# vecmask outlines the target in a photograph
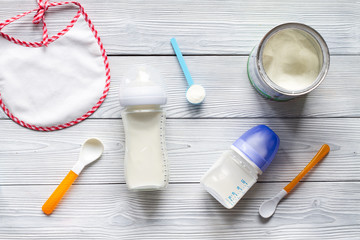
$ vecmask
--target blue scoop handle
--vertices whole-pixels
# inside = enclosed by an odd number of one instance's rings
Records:
[[[186,79],[189,86],[193,85],[194,83],[191,76],[184,59],[182,54],[178,46],[177,42],[175,38],[172,38],[171,41],[172,46],[174,50],[180,65],[184,74]]]

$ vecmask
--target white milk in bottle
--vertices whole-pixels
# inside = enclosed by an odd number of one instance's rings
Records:
[[[267,168],[274,158],[279,148],[280,140],[276,133],[274,132],[268,127],[264,125],[258,125],[247,131],[233,143],[229,150],[225,151],[223,154],[207,172],[202,178],[200,182],[209,193],[225,207],[229,209],[233,208],[237,203],[258,180],[258,175],[261,175]]]
[[[120,87],[120,103],[125,108],[122,115],[125,133],[125,153],[124,164],[126,181],[127,185],[130,190],[157,190],[165,188],[168,182],[168,172],[167,155],[165,143],[165,111],[160,107],[166,103],[167,99],[160,74],[154,69],[148,66],[138,66],[140,67],[130,69],[126,75]]]

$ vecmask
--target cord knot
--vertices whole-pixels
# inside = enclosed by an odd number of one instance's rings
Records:
[[[39,7],[36,14],[35,15],[33,19],[33,23],[35,24],[39,24],[42,19],[43,21],[44,15],[45,17],[45,12],[48,10],[49,6],[49,1],[47,0],[38,0],[38,3]]]

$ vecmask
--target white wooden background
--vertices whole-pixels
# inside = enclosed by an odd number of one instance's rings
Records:
[[[100,109],[88,120],[68,129],[49,133],[35,132],[16,125],[0,112],[0,239],[360,239],[360,94],[360,0],[301,0],[206,1],[160,0],[112,1],[80,0],[99,31],[110,58],[112,81],[110,94]],[[118,99],[119,82],[128,67],[140,63],[146,63],[158,68],[166,79],[169,99],[166,108],[168,116],[166,137],[171,171],[170,184],[166,191],[151,193],[135,193],[127,191],[123,171],[124,136]],[[249,52],[272,27],[285,22],[300,22],[310,25],[320,32],[328,43],[331,54],[331,64],[329,73],[323,84],[309,95],[284,103],[268,101],[259,96],[249,84],[246,73],[246,62]],[[226,210],[199,186],[199,179],[231,143],[245,131],[256,124],[267,124],[277,132],[281,139],[281,146],[276,158],[254,187],[234,209]],[[100,137],[105,145],[105,153],[100,160],[85,170],[51,216],[44,216],[41,206],[76,161],[81,144],[87,137]],[[306,165],[323,143],[330,144],[331,153],[309,173],[292,193],[281,202],[275,215],[269,220],[262,220],[257,213],[259,205],[283,187]],[[203,85],[208,93],[205,103],[197,107],[188,105],[184,96],[186,84],[170,44],[170,37],[176,37],[195,81]],[[17,14],[36,7],[35,0],[0,0],[0,19],[4,20]],[[28,40],[41,40],[41,28],[33,26],[29,17],[20,23],[6,28],[6,32]],[[50,10],[47,15],[49,27],[54,32],[64,26],[75,10],[65,6],[62,11]]]

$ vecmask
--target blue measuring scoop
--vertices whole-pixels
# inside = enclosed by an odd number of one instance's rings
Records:
[[[199,104],[203,102],[205,98],[206,94],[205,90],[202,86],[198,84],[194,84],[193,80],[189,71],[179,47],[175,38],[172,38],[171,41],[172,46],[174,50],[179,63],[184,74],[188,84],[188,88],[186,93],[186,97],[189,102],[193,104]]]

